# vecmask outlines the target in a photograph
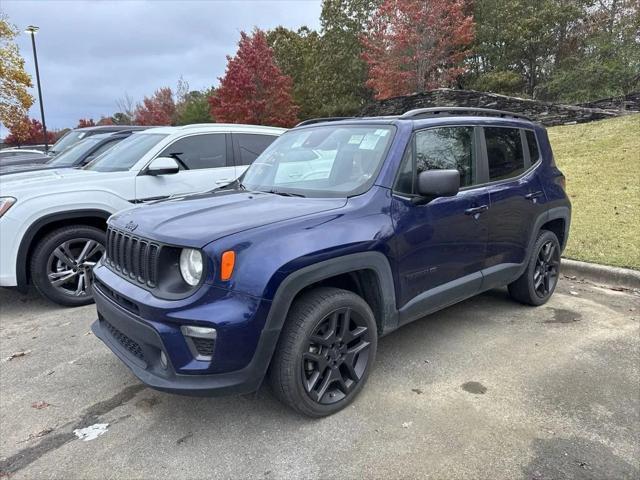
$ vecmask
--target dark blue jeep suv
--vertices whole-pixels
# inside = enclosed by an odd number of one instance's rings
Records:
[[[494,110],[445,108],[413,110],[397,117],[310,120],[285,133],[257,158],[243,176],[227,187],[123,211],[109,219],[106,253],[93,272],[98,318],[92,330],[143,382],[159,390],[189,394],[244,393],[257,390],[266,376],[277,397],[304,415],[325,416],[346,407],[362,389],[374,362],[378,338],[409,322],[484,291],[507,285],[512,298],[527,305],[541,305],[550,298],[558,281],[561,249],[566,245],[570,221],[570,204],[564,189],[565,178],[555,165],[547,134],[541,126],[515,114]]]

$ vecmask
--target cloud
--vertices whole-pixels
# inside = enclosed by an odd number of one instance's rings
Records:
[[[126,92],[137,101],[163,86],[174,86],[181,74],[192,89],[200,89],[216,85],[226,66],[226,56],[235,54],[240,30],[249,31],[255,26],[266,29],[281,25],[295,29],[303,25],[319,28],[320,0],[242,1],[43,1],[2,0],[2,10],[21,31],[30,23],[41,27],[36,38],[47,125],[51,129],[75,126],[78,119],[112,114],[116,110],[115,101]],[[29,36],[22,34],[17,40],[27,68],[35,81],[35,72]],[[37,101],[30,113],[34,118],[40,118]]]

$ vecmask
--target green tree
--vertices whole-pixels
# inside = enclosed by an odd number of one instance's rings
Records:
[[[267,40],[274,53],[275,61],[284,74],[290,76],[293,82],[293,97],[296,104],[300,106],[299,117],[303,119],[320,116],[322,100],[318,90],[318,84],[322,82],[318,73],[317,62],[317,57],[319,37],[318,33],[304,26],[295,31],[280,26],[267,33]]]
[[[210,123],[214,121],[210,113],[209,97],[214,95],[214,89],[211,89],[203,91],[191,91],[184,95],[182,102],[179,106],[179,111],[176,122],[177,125],[184,125],[200,123]]]
[[[323,106],[321,113],[328,116],[356,114],[364,105],[372,99],[372,92],[365,84],[367,77],[367,66],[362,57],[364,48],[361,39],[374,12],[380,4],[382,0],[323,0],[321,15],[321,35],[317,56],[318,68],[322,81],[318,86],[318,94],[322,99]]]
[[[581,29],[582,34],[565,55],[560,60],[545,86],[545,94],[550,98],[575,103],[601,98],[626,94],[637,89],[640,84],[640,21],[640,0],[603,0],[598,2],[598,8],[589,12]]]
[[[33,98],[28,90],[32,85],[31,79],[24,69],[24,60],[15,41],[18,31],[16,27],[8,22],[8,17],[0,12],[0,122],[9,128],[22,122],[33,102]]]
[[[318,33],[304,26],[296,31],[278,27],[268,33],[268,41],[273,50],[276,62],[283,72],[293,79],[293,94],[296,102],[300,107],[299,118],[352,115],[357,113],[372,97],[372,93],[365,85],[367,78],[367,67],[362,57],[363,49],[361,38],[372,15],[381,0],[323,0],[321,15],[321,28]]]

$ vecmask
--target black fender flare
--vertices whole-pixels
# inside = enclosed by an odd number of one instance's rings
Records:
[[[40,218],[31,224],[21,239],[16,258],[16,269],[17,289],[22,292],[27,291],[28,279],[28,272],[27,257],[37,232],[48,224],[62,220],[68,220],[78,218],[94,217],[106,221],[112,214],[104,210],[92,209],[81,209],[77,210],[58,212],[46,215]]]
[[[280,284],[273,299],[261,336],[258,347],[251,364],[256,366],[260,371],[260,377],[264,376],[274,353],[289,309],[296,295],[303,289],[312,284],[327,278],[342,274],[365,269],[372,270],[377,277],[380,286],[383,334],[393,330],[397,327],[398,317],[396,306],[394,283],[391,268],[388,260],[382,253],[370,251],[351,254],[334,258],[309,265],[289,274]]]
[[[559,207],[555,207],[541,214],[535,221],[527,247],[527,254],[526,259],[520,267],[517,274],[513,277],[515,279],[519,278],[526,269],[534,244],[543,225],[553,220],[562,219],[565,223],[565,230],[561,247],[561,251],[563,251],[566,245],[570,226],[571,212],[570,208],[567,206],[561,206]]]

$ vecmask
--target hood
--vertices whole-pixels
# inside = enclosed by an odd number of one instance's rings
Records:
[[[314,198],[286,197],[274,194],[254,192],[226,191],[178,198],[123,211],[111,217],[110,224],[124,230],[126,224],[133,234],[164,243],[200,248],[213,241],[228,235],[281,221],[340,208],[347,203],[347,198]]]
[[[12,174],[31,171],[40,170],[51,169],[55,169],[56,167],[49,166],[46,164],[39,164],[27,163],[29,164],[10,165],[4,166],[0,166],[0,175]]]
[[[33,196],[48,195],[62,191],[66,192],[76,190],[84,190],[93,181],[98,179],[102,181],[117,174],[122,177],[121,172],[111,173],[104,173],[86,170],[69,168],[59,169],[51,169],[16,172],[10,175],[2,176],[0,182],[0,196],[12,196],[18,198],[25,196]]]
[[[42,164],[52,159],[50,157],[43,154],[42,155],[32,154],[25,154],[12,157],[8,157],[0,159],[0,167],[10,166],[14,165],[37,164]]]

